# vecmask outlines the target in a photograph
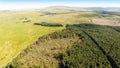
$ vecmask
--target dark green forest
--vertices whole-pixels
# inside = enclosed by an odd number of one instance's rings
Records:
[[[67,50],[66,53],[63,53],[62,58],[61,64],[62,68],[119,68],[120,66],[120,54],[119,56],[120,48],[120,34],[119,32],[120,28],[118,27],[103,26],[90,24],[84,24],[78,25],[80,24],[77,24],[73,25],[69,25],[68,24],[67,29],[72,30],[70,31],[80,35],[81,38],[81,36],[84,37],[80,40],[83,42],[76,43],[72,48]]]
[[[34,23],[34,25],[38,25],[45,26],[56,27],[60,26],[61,27],[64,25],[57,23],[52,23],[42,22],[40,23]]]

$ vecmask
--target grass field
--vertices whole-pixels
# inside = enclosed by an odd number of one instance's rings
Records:
[[[44,36],[42,35],[46,35],[55,31],[61,30],[64,28],[62,27],[47,27],[35,25],[33,25],[33,23],[39,21],[39,17],[37,17],[37,13],[31,12],[16,12],[18,13],[14,12],[0,12],[0,66],[8,62],[9,61],[23,50],[28,46],[35,42],[38,38],[39,37]],[[24,23],[21,19],[22,18],[24,18],[25,16],[26,18],[32,20],[29,22]]]

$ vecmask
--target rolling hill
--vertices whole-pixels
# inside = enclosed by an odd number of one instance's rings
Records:
[[[26,11],[0,11],[0,67],[13,68],[65,68],[82,68],[80,67],[86,68],[84,67],[93,68],[97,67],[108,68],[119,68],[120,62],[119,52],[120,50],[120,39],[119,41],[120,35],[120,14],[119,16],[120,12],[119,13],[120,8],[103,8],[97,7],[87,8],[77,7],[57,6],[54,6],[43,9],[32,10]],[[47,23],[47,26],[35,25],[36,23],[39,24],[44,23],[42,22]],[[62,25],[64,26],[58,27],[54,27],[56,24]],[[54,26],[50,26],[50,25],[54,25]]]

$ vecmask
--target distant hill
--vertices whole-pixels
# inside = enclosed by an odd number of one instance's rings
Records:
[[[42,11],[55,10],[65,10],[78,11],[120,11],[120,7],[76,7],[62,6],[52,6],[42,9]]]

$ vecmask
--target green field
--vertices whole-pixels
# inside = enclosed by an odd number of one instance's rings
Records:
[[[37,13],[31,12],[0,12],[0,16],[1,14],[0,19],[0,66],[5,64],[11,60],[12,60],[13,56],[14,57],[27,47],[34,43],[38,38],[39,37],[44,36],[42,35],[46,35],[55,31],[58,31],[63,29],[63,27],[46,27],[37,25],[33,25],[34,22],[38,22],[39,21],[39,17],[37,17]],[[23,18],[25,17],[31,20],[32,21],[24,23],[21,19],[22,18]]]

